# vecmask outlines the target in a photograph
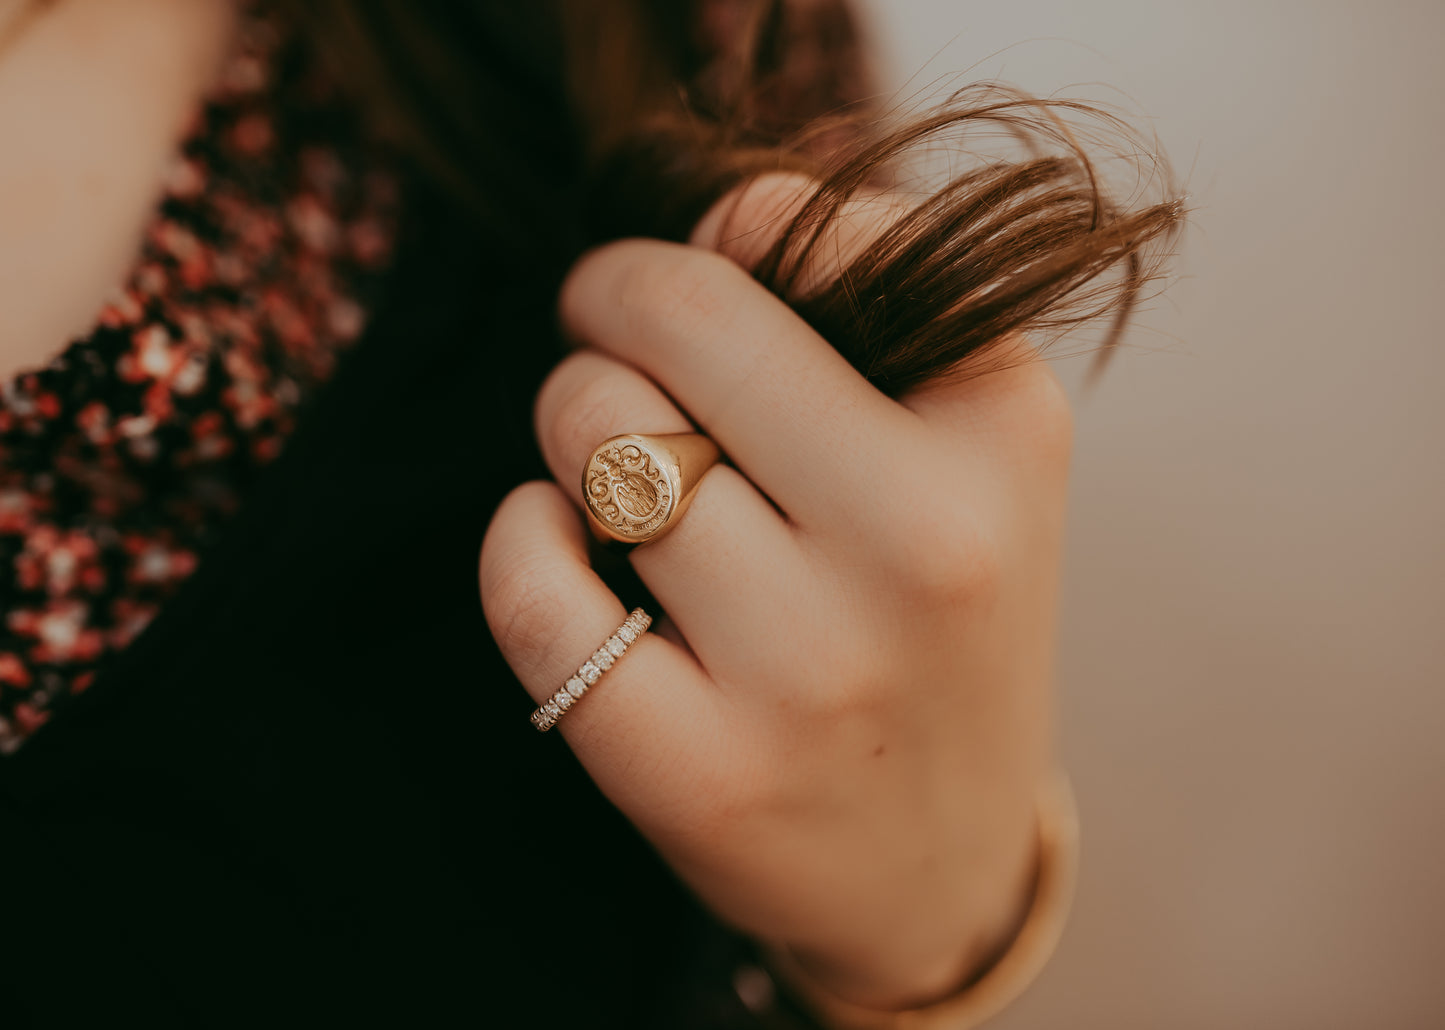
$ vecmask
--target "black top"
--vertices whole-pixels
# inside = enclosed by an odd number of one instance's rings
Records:
[[[483,622],[475,576],[480,542],[493,507],[518,482],[546,475],[529,426],[535,387],[561,353],[552,308],[563,268],[516,267],[474,235],[443,198],[415,195],[392,284],[365,337],[303,414],[285,452],[262,475],[223,538],[149,628],[64,714],[0,766],[0,852],[5,888],[1,1026],[219,1025],[224,1024],[733,1028],[783,1024],[748,1013],[733,986],[748,947],[705,913],[590,780],[557,734],[538,735],[526,720],[532,704],[503,662]]]

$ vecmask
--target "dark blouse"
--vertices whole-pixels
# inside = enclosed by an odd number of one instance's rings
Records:
[[[475,570],[482,533],[498,500],[518,482],[546,475],[530,430],[530,398],[561,351],[552,310],[563,267],[516,263],[474,233],[449,200],[418,184],[408,192],[397,254],[364,334],[326,374],[310,377],[284,415],[284,443],[245,463],[216,496],[225,518],[206,522],[185,547],[197,559],[172,579],[154,618],[83,671],[85,690],[51,688],[55,718],[32,718],[24,743],[0,761],[1,1026],[344,1025],[732,1028],[793,1025],[786,1016],[751,1012],[739,997],[767,994],[745,943],[707,915],[593,784],[557,735],[538,736],[526,719],[531,703],[501,659],[481,615]],[[234,448],[252,444],[220,396],[179,419],[192,446],[203,411],[223,412]],[[15,695],[9,715],[22,703],[41,713],[41,698]]]

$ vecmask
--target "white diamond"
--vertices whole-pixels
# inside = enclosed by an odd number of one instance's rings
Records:
[[[599,669],[589,661],[582,666],[578,674],[583,681],[590,686],[596,682],[601,676],[601,670]]]
[[[636,640],[637,636],[637,632],[628,624],[624,624],[618,631],[616,635],[622,639],[625,643],[630,644]]]
[[[573,699],[565,689],[557,692],[552,699],[560,711],[567,711],[574,703]]]
[[[543,710],[549,718],[555,721],[560,716],[561,711],[555,702],[550,700],[543,706]]]
[[[566,683],[566,689],[573,698],[579,698],[587,691],[587,685],[583,680],[578,677],[574,676]]]
[[[616,659],[605,649],[600,649],[591,657],[591,663],[600,669],[605,671],[611,667]]]
[[[619,657],[626,651],[627,643],[620,639],[618,636],[614,635],[605,643],[605,648],[614,658]]]

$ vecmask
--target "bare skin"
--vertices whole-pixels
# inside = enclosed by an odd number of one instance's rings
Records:
[[[38,17],[0,60],[0,239],[0,379],[43,363],[90,326],[99,308],[123,280],[134,259],[143,227],[159,195],[162,175],[186,126],[186,119],[215,77],[236,25],[232,0],[63,0]],[[0,0],[0,19],[7,21],[21,8],[21,0]]]
[[[961,383],[924,387],[895,402],[877,392],[791,311],[738,265],[756,255],[800,184],[780,178],[718,205],[686,247],[644,240],[613,243],[581,259],[562,290],[561,320],[582,346],[546,382],[536,403],[536,432],[556,481],[520,486],[496,512],[481,553],[483,607],[505,655],[534,700],[546,699],[623,619],[627,609],[588,567],[579,475],[593,446],[618,432],[707,431],[733,461],[704,475],[692,506],[671,533],[631,551],[631,562],[668,614],[558,726],[599,785],[723,919],[787,949],[841,998],[886,1010],[945,996],[1008,938],[1026,902],[1035,841],[1032,804],[1052,761],[1050,688],[1055,596],[1071,435],[1069,405],[1051,370],[1022,344],[1009,344],[1014,366]],[[887,214],[861,207],[843,235],[866,238]]]

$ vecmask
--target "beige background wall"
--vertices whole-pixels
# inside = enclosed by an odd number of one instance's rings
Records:
[[[1076,83],[1108,83],[1149,116],[1198,207],[1177,268],[1184,278],[1150,309],[1096,392],[1081,397],[1060,652],[1064,749],[1082,799],[1086,851],[1081,894],[1064,948],[1034,992],[997,1025],[1002,1028],[1420,1028],[1445,1026],[1445,388],[1445,343],[1440,302],[1445,242],[1445,2],[1201,2],[1149,0],[873,0],[874,17],[891,57],[890,84],[966,70],[970,77],[1003,77],[1039,93]],[[1081,91],[1103,101],[1121,98],[1102,84]],[[1077,381],[1086,362],[1076,357],[1059,368]]]

